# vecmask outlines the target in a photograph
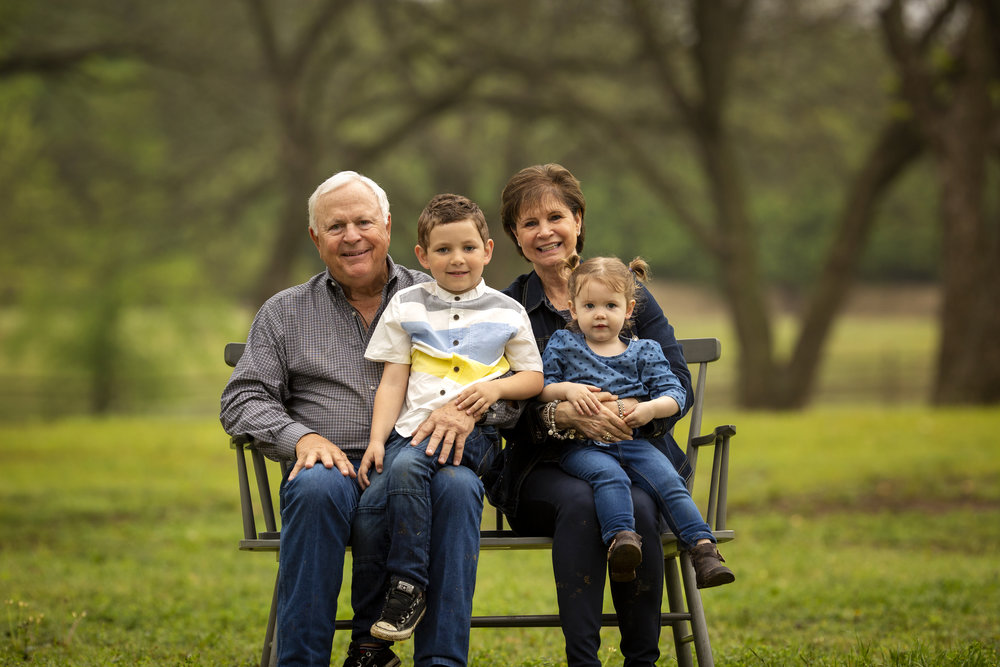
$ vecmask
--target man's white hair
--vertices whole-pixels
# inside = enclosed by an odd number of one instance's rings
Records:
[[[320,233],[316,225],[315,212],[316,202],[324,194],[352,182],[360,182],[367,186],[375,196],[381,213],[383,225],[388,222],[389,210],[389,204],[387,196],[383,189],[373,180],[354,171],[347,170],[336,173],[321,184],[317,188],[309,198],[308,203],[309,226],[316,234]]]

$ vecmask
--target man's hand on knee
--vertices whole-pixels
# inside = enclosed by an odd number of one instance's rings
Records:
[[[411,441],[411,445],[417,445],[425,439],[429,439],[426,451],[427,456],[432,456],[438,452],[438,462],[443,464],[447,463],[450,455],[455,466],[461,463],[466,437],[474,430],[476,422],[475,418],[458,409],[453,402],[434,411],[418,428]]]
[[[353,466],[344,452],[330,441],[316,433],[309,433],[299,439],[295,446],[296,456],[296,462],[287,479],[294,479],[301,470],[311,468],[319,461],[329,470],[336,466],[344,476],[357,477]]]

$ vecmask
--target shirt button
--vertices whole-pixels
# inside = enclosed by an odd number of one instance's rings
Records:
[[[459,341],[457,340],[453,340],[453,346],[457,346],[459,345]]]
[[[454,301],[458,302],[459,300],[460,302],[460,297],[458,296],[454,296]]]
[[[453,368],[454,372],[458,373],[460,370],[460,368],[456,366],[456,367]]]
[[[446,393],[444,389],[440,390],[439,394],[443,396]]]
[[[459,315],[458,314],[454,314],[453,317],[454,320],[458,320],[459,319]]]

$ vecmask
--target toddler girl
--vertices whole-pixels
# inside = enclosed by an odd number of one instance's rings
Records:
[[[649,266],[639,257],[626,266],[617,258],[598,257],[582,262],[575,256],[567,260],[570,315],[574,321],[551,337],[543,354],[545,386],[539,398],[543,402],[566,400],[581,414],[597,415],[604,407],[594,396],[598,391],[609,391],[620,399],[635,398],[640,402],[627,412],[619,408],[620,416],[633,430],[655,419],[672,416],[684,406],[685,392],[656,341],[620,337],[635,309],[636,279],[645,281]],[[641,538],[635,531],[631,491],[633,483],[651,495],[684,549],[690,550],[699,589],[733,582],[735,577],[716,548],[715,540],[682,479],[665,454],[647,440],[608,442],[572,440],[560,459],[561,468],[587,482],[592,486],[603,539],[609,544],[608,561],[612,581],[635,580],[635,569],[641,561]]]

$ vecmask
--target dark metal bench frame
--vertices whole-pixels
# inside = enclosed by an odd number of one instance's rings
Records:
[[[732,425],[717,426],[708,434],[700,434],[708,365],[721,357],[721,342],[715,338],[681,339],[686,361],[693,374],[695,399],[688,416],[689,426],[686,451],[693,470],[697,471],[698,454],[701,447],[714,446],[705,518],[719,543],[731,541],[736,535],[726,525],[730,438],[736,433]],[[679,551],[675,535],[669,532],[662,535],[666,594],[669,611],[661,614],[661,625],[672,627],[678,667],[693,667],[691,648],[693,643],[699,667],[711,667],[714,663],[700,592],[696,586],[694,570],[686,552]],[[239,550],[279,552],[280,534],[273,502],[267,460],[253,445],[252,439],[246,436],[235,436],[230,440],[236,456],[244,537],[239,542]],[[505,526],[503,514],[496,510],[494,529],[481,531],[480,550],[551,549],[551,538],[521,537]],[[478,616],[472,618],[472,628],[545,627],[560,627],[558,614],[531,615]],[[260,661],[261,667],[270,667],[276,663],[276,643],[275,639],[277,586],[276,577]],[[228,343],[225,348],[225,362],[234,367],[244,351],[244,343]],[[615,626],[619,623],[614,612],[602,615],[602,626]],[[351,629],[351,620],[336,620],[336,630]],[[256,494],[251,489],[248,455],[254,472]],[[257,530],[257,514],[263,520],[264,530]],[[281,462],[279,479],[284,477],[286,463]],[[695,473],[688,484],[693,488]]]

